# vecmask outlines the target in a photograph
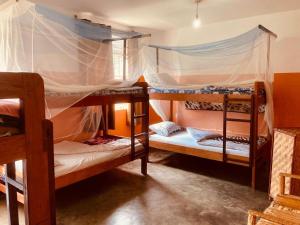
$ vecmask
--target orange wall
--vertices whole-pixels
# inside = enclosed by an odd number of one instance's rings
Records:
[[[280,74],[275,74],[274,81],[274,128],[300,127],[300,73],[282,73]]]
[[[217,132],[222,133],[223,127],[223,111],[194,110],[186,110],[183,102],[174,102],[173,111],[173,120],[180,125],[184,127],[192,127],[205,130],[212,130]],[[249,135],[250,129],[250,124],[244,123],[228,122],[227,131],[228,135]],[[267,135],[267,126],[264,120],[264,114],[259,114],[259,135]],[[228,116],[232,118],[248,119],[250,115],[249,114],[233,113],[228,113]],[[155,118],[159,118],[153,111],[150,113],[150,117],[154,118],[158,121],[160,121]],[[154,121],[150,121],[150,124],[155,122]]]
[[[113,135],[125,136],[129,137],[131,133],[130,130],[130,125],[126,123],[127,119],[127,110],[117,110],[115,113],[116,122],[115,127],[117,129],[113,130],[110,130],[109,133]],[[156,115],[152,108],[150,106],[149,114],[150,112],[150,124],[159,122],[161,121],[160,117]],[[140,132],[141,128],[141,127],[139,124],[136,128],[136,133]]]

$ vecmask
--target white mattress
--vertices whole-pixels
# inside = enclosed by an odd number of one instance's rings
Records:
[[[55,154],[54,156],[55,164],[59,164],[55,166],[55,177],[59,177],[75,171],[78,171],[92,166],[124,156],[130,154],[131,148],[129,145],[128,147],[120,149],[109,151],[89,152],[85,153],[69,154]],[[22,171],[22,161],[16,161],[16,167],[17,171]],[[137,143],[135,148],[137,152],[144,147],[139,143]],[[54,147],[55,149],[55,144]]]
[[[192,148],[214,152],[218,152],[221,153],[223,152],[223,148],[210,146],[202,145],[201,145],[194,139],[185,131],[182,131],[168,137],[163,136],[156,134],[150,135],[149,140],[151,141],[155,141],[164,143],[177,145]],[[225,153],[240,156],[249,157],[249,149],[247,150],[243,150],[231,149],[227,148]]]

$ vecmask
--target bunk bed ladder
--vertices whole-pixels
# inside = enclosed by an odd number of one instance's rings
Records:
[[[148,111],[149,105],[148,101],[145,101],[141,102],[142,106],[142,114],[137,115],[135,111],[136,107],[135,106],[135,101],[131,103],[131,153],[132,159],[140,158],[140,155],[144,155],[144,152],[137,154],[135,150],[135,143],[136,139],[144,138],[142,143],[145,149],[146,149],[149,144],[148,141],[148,132],[149,118]],[[136,134],[135,131],[136,133],[135,127],[136,129],[136,121],[137,119],[141,119],[142,126],[141,127],[141,133]]]
[[[142,162],[141,172],[145,175],[147,174],[147,165],[149,149],[149,134],[148,130],[149,124],[149,99],[148,97],[144,99],[142,100],[144,101],[135,101],[133,96],[130,106],[131,108],[131,140],[131,159],[133,160],[139,158],[141,158]],[[136,152],[135,145],[136,140],[140,140],[143,146],[144,151],[138,152]],[[136,115],[136,105],[135,107],[136,102],[141,102],[142,106],[142,113],[138,115],[137,113]],[[137,119],[141,119],[141,133],[136,134],[136,121]]]
[[[231,98],[226,94],[224,95],[223,108],[223,162],[227,162],[226,143],[228,139],[227,136],[227,122],[232,122],[249,123],[250,125],[250,153],[250,160],[249,164],[251,165],[252,163],[253,143],[255,134],[254,129],[255,131],[254,117],[255,119],[255,112],[254,108],[255,106],[255,102],[254,95],[251,95],[251,98]],[[228,104],[232,102],[247,102],[251,104],[250,109],[250,118],[248,119],[242,119],[238,118],[228,117]],[[234,161],[231,158],[230,161]]]

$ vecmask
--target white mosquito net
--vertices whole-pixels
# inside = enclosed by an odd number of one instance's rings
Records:
[[[211,43],[191,46],[177,47],[151,45],[144,49],[144,53],[147,70],[145,78],[150,85],[155,88],[182,89],[198,89],[207,86],[228,86],[232,87],[249,86],[253,85],[255,81],[264,81],[267,94],[267,101],[265,119],[270,129],[272,128],[273,114],[272,91],[271,84],[273,80],[273,74],[270,68],[270,53],[271,43],[275,35],[267,30],[263,26],[259,26],[237,37]],[[162,101],[151,101],[152,106],[155,110],[164,120],[168,120],[168,105]]]
[[[140,33],[115,30],[110,27],[78,20],[74,18],[61,14],[42,5],[32,3],[24,0],[17,1],[9,1],[0,6],[0,71],[11,72],[35,72],[40,74],[44,81],[45,89],[46,113],[47,117],[64,123],[63,128],[64,132],[59,132],[59,137],[72,136],[83,132],[94,133],[98,128],[100,122],[101,112],[100,107],[70,108],[74,104],[95,91],[107,88],[128,87],[135,83],[142,73],[139,62],[140,47],[138,40],[133,37],[140,36]],[[116,38],[127,39],[125,52],[123,44],[114,44],[111,40]],[[125,68],[122,75],[116,74],[121,68]],[[70,129],[65,129],[68,120]],[[64,118],[57,118],[61,114],[65,114]],[[121,59],[125,59],[121,63],[115,62]]]

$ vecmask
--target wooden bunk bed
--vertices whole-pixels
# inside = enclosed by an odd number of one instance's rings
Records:
[[[0,102],[4,99],[20,99],[21,103],[20,112],[20,117],[22,121],[18,127],[14,126],[10,127],[3,118],[8,119],[4,115],[0,115],[1,126],[6,125],[6,131],[0,129],[0,164],[5,164],[6,170],[6,174],[5,182],[1,187],[7,187],[6,196],[10,225],[18,225],[19,221],[17,195],[17,192],[22,191],[23,196],[18,196],[25,203],[25,224],[44,224],[55,225],[54,188],[53,151],[52,123],[45,119],[44,92],[43,80],[36,74],[32,74],[22,73],[18,74],[12,73],[0,73]],[[22,183],[16,180],[15,165],[16,160],[23,160],[24,164]],[[14,135],[4,134],[10,128],[14,130],[19,129]]]
[[[108,112],[112,105],[118,103],[130,103],[130,127],[131,131],[130,142],[130,147],[125,149],[125,155],[123,153],[108,160],[103,160],[100,162],[91,164],[84,168],[73,169],[69,172],[59,173],[59,176],[55,176],[55,189],[62,188],[96,175],[126,163],[137,159],[141,159],[141,171],[145,176],[147,173],[147,165],[149,149],[149,137],[148,133],[149,119],[149,97],[145,83],[141,82],[137,82],[134,87],[128,88],[114,89],[108,90],[108,89],[95,92],[76,103],[73,107],[102,106],[103,115],[103,124],[101,130],[99,127],[99,133],[102,133],[103,138],[124,138],[113,136],[108,134]],[[137,133],[135,121],[141,119],[141,133]],[[141,109],[142,113],[138,115],[136,112],[136,103],[141,103]],[[62,98],[61,94],[54,93],[45,93],[54,98]],[[5,191],[3,186],[0,185],[0,191]],[[4,171],[3,166],[0,173]],[[22,197],[18,200],[22,202]],[[70,94],[66,95],[70,97]],[[138,145],[136,144],[138,139]]]
[[[251,170],[251,185],[254,189],[256,186],[256,180],[258,169],[265,161],[269,156],[269,141],[267,141],[260,146],[258,146],[258,142],[259,138],[258,133],[258,122],[259,106],[266,104],[266,96],[263,82],[255,82],[254,86],[247,93],[229,92],[221,93],[211,92],[213,93],[190,90],[181,90],[181,91],[150,88],[149,91],[150,100],[166,100],[170,101],[170,121],[173,121],[173,105],[174,101],[183,101],[204,102],[223,103],[223,148],[218,151],[212,150],[203,146],[205,148],[197,147],[183,146],[183,145],[171,142],[172,136],[167,140],[163,141],[150,137],[150,147],[179,153],[186,154],[218,161],[249,167]],[[249,145],[249,155],[241,155],[228,152],[226,145],[228,139],[227,134],[227,122],[246,123],[250,124]],[[246,103],[251,105],[249,115],[249,119],[244,119],[228,117],[228,103],[240,103],[242,104]]]

